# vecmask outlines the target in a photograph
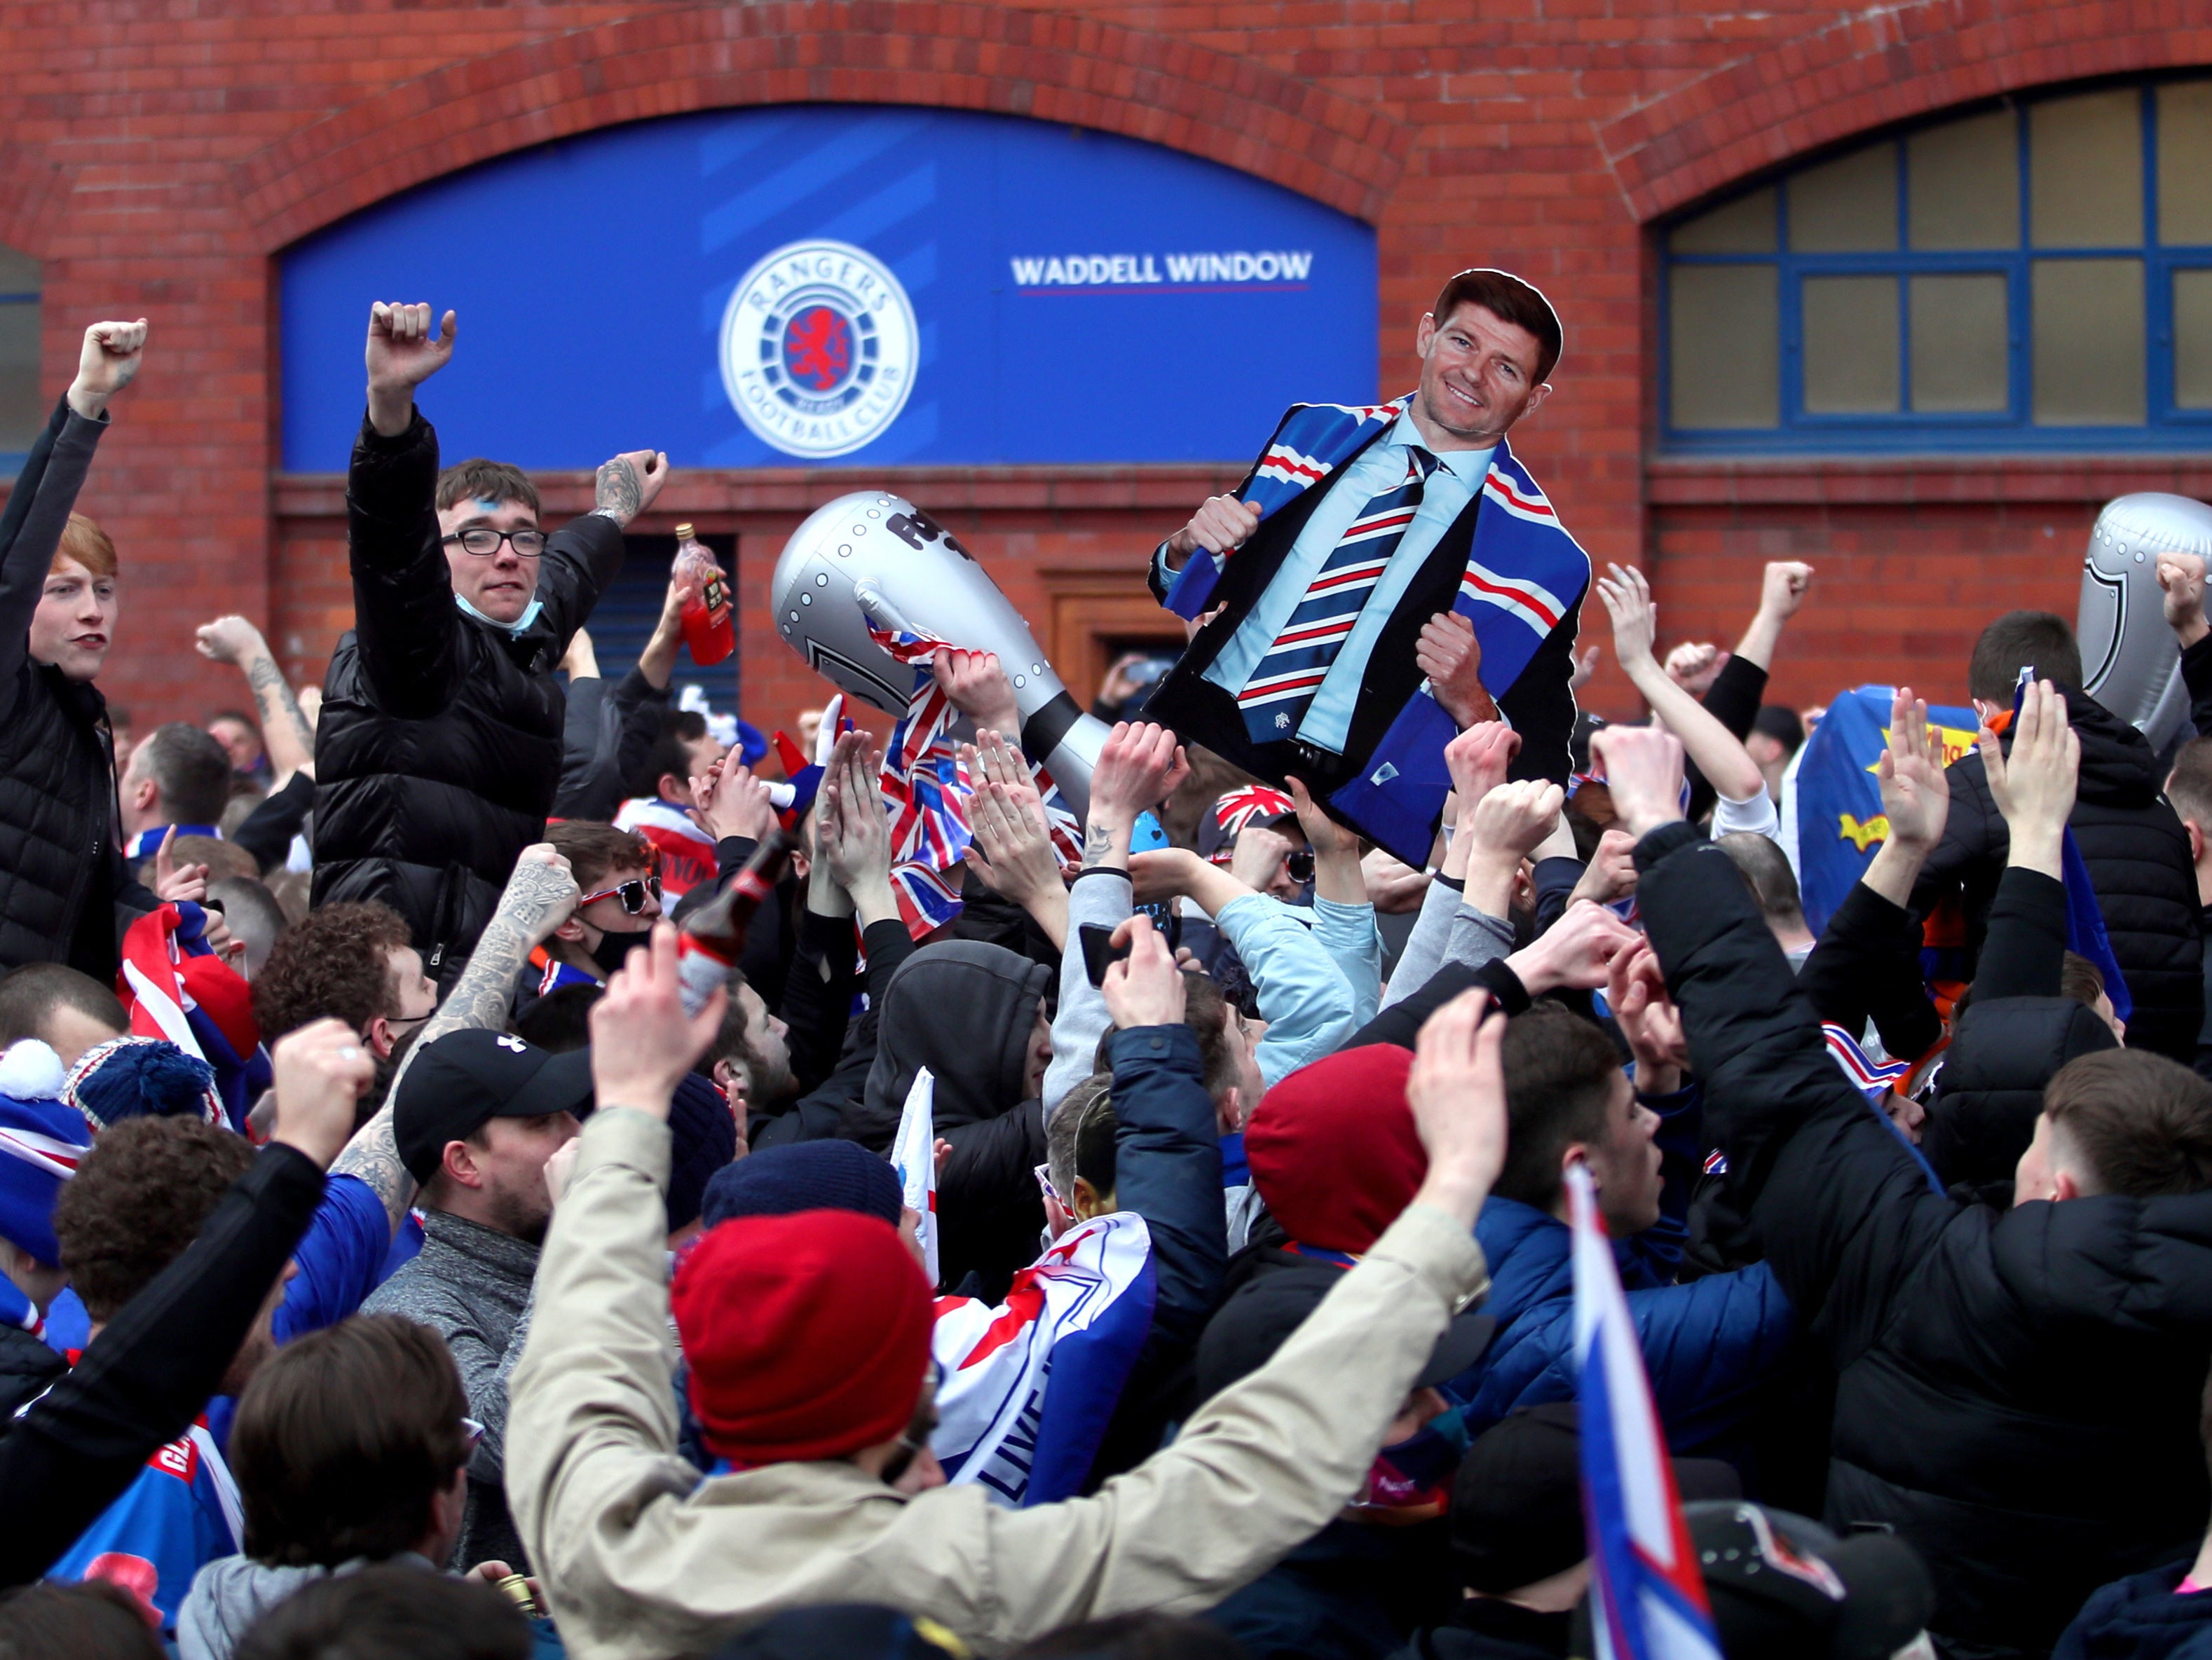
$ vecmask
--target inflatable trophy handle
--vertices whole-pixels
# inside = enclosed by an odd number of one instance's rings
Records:
[[[874,643],[868,624],[931,636],[958,648],[994,652],[1010,677],[1022,719],[1019,745],[1031,760],[1042,760],[1079,818],[1087,814],[1089,780],[1109,729],[1078,706],[1037,646],[1027,626],[974,557],[952,536],[908,500],[887,492],[870,489],[842,496],[813,512],[786,543],[771,581],[776,631],[813,669],[846,693],[894,715],[906,712],[915,673]]]
[[[2187,497],[2162,493],[2136,493],[2116,499],[2104,507],[2093,527],[2084,565],[2076,628],[2087,692],[2113,713],[2142,730],[2154,752],[2163,752],[2188,719],[2189,700],[2180,671],[2179,645],[2166,621],[2156,571],[2159,554],[2181,551],[2212,559],[2212,506]]]

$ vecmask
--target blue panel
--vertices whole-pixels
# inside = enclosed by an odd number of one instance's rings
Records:
[[[362,409],[362,342],[372,300],[422,300],[459,312],[459,354],[422,397],[449,459],[481,452],[538,469],[586,469],[624,448],[664,447],[678,467],[1246,460],[1291,401],[1370,402],[1376,395],[1376,239],[1364,223],[1235,170],[1133,140],[1010,117],[902,107],[799,106],[708,112],[612,129],[505,158],[419,187],[311,236],[283,257],[283,451],[289,470],[343,469]],[[803,282],[789,250],[826,242],[850,251],[808,254]],[[742,418],[732,390],[769,412]]]

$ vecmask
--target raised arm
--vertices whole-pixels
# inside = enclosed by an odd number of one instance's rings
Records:
[[[1688,756],[1723,798],[1745,803],[1764,791],[1765,781],[1739,738],[1663,670],[1653,654],[1656,611],[1644,579],[1638,569],[1614,565],[1596,585],[1613,623],[1617,661],[1661,722],[1680,738]]]
[[[12,697],[16,673],[28,656],[28,628],[48,581],[52,562],[107,421],[107,402],[134,379],[142,362],[148,324],[142,318],[135,323],[102,322],[88,328],[82,345],[78,373],[16,479],[0,524],[0,697]]]
[[[153,1451],[183,1432],[216,1390],[306,1227],[324,1190],[323,1172],[352,1121],[354,1104],[373,1075],[373,1063],[352,1034],[333,1019],[289,1033],[276,1047],[276,1118],[271,1141],[209,1216],[191,1245],[129,1303],[87,1348],[81,1363],[26,1413],[0,1446],[0,1490],[9,1494],[8,1520],[0,1526],[0,1584],[24,1584],[44,1572],[137,1476]]]
[[[408,1070],[427,1045],[450,1032],[465,1029],[504,1030],[514,986],[528,957],[570,914],[580,895],[567,859],[548,844],[525,848],[462,977],[425,1026],[393,1078],[383,1106],[347,1143],[331,1173],[357,1176],[379,1194],[396,1229],[413,1198],[416,1186],[397,1153],[391,1106]]]
[[[283,788],[297,771],[313,775],[313,732],[259,629],[246,617],[233,615],[222,617],[196,630],[197,650],[206,658],[237,667],[244,675],[256,702],[265,745],[274,771],[270,792]]]
[[[2164,615],[2181,649],[2183,672],[2191,699],[2192,721],[2200,735],[2212,734],[2212,625],[2208,625],[2205,607],[2206,563],[2202,555],[2183,553],[2160,553],[2155,574],[2160,587]]]
[[[1980,748],[1993,800],[2008,830],[2008,869],[1999,882],[1972,987],[1976,1002],[2008,996],[2058,996],[2066,937],[2062,852],[2064,833],[2075,800],[2080,762],[2080,741],[2069,724],[2064,700],[2050,682],[2039,682],[2024,695],[2008,756],[1993,732],[1982,732]]]

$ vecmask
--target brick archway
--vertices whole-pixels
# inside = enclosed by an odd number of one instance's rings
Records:
[[[1597,129],[1598,143],[1635,217],[1647,222],[1748,174],[1857,133],[2003,93],[2076,79],[2212,64],[2212,29],[2176,27],[2172,8],[2159,0],[1912,0],[1911,3],[1850,15],[1823,30],[1739,58]]]
[[[239,161],[232,170],[238,198],[264,251],[271,252],[320,227],[416,184],[502,154],[611,124],[712,108],[795,102],[879,102],[994,112],[1097,129],[1162,144],[1249,172],[1371,222],[1378,218],[1401,172],[1412,135],[1394,118],[1289,75],[1177,39],[1077,17],[924,0],[777,0],[777,3],[678,8],[496,52],[395,87]]]

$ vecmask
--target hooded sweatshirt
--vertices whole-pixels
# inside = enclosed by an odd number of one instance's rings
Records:
[[[981,942],[950,941],[925,947],[900,966],[886,988],[878,1027],[878,1051],[861,1101],[846,1114],[842,1133],[876,1152],[887,1152],[894,1140],[908,1090],[924,1065],[934,1075],[933,1129],[955,1149],[939,1179],[940,1259],[945,1287],[957,1288],[970,1269],[981,1273],[983,1293],[994,1300],[1002,1297],[1013,1273],[1033,1258],[1044,1218],[1033,1170],[1046,1156],[1042,1103],[1025,1087],[1027,1060],[1052,970],[1010,950]]]
[[[274,1566],[242,1554],[221,1557],[201,1567],[178,1615],[176,1650],[181,1660],[228,1660],[249,1631],[274,1606],[317,1580],[353,1572],[371,1565],[367,1559],[355,1559],[334,1569],[319,1565]],[[406,1551],[387,1560],[392,1564],[434,1572],[433,1565],[419,1554]]]

